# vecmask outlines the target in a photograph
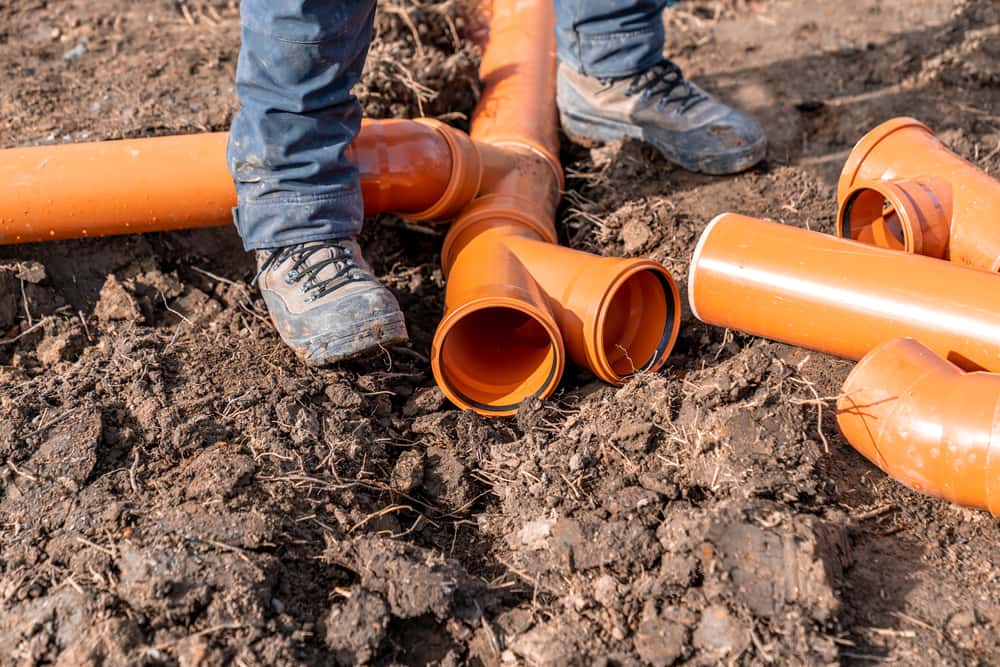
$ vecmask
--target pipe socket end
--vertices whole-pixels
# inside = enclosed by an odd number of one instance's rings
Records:
[[[551,316],[525,302],[506,298],[486,298],[467,303],[447,315],[437,329],[432,348],[432,369],[438,384],[453,403],[462,409],[471,410],[485,416],[509,416],[515,414],[522,403],[531,398],[547,398],[555,391],[563,374],[566,356],[562,337]]]
[[[664,364],[675,344],[679,332],[680,314],[680,294],[666,267],[649,260],[628,261],[625,269],[614,280],[605,295],[595,319],[592,335],[591,366],[597,376],[609,383],[618,384],[637,374],[656,371]]]

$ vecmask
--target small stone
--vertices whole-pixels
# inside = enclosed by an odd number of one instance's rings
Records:
[[[79,44],[62,55],[63,59],[68,62],[77,60],[83,57],[87,51],[86,47],[82,44]]]
[[[649,227],[643,221],[632,219],[625,223],[620,233],[620,237],[623,243],[625,252],[630,254],[641,250],[651,239],[653,234]]]

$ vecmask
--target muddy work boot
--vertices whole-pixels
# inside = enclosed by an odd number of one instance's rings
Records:
[[[677,65],[665,59],[638,75],[615,79],[599,79],[579,74],[569,66],[561,63],[558,72],[558,101],[563,129],[571,137],[584,140],[611,141],[631,137],[643,140],[659,149],[668,160],[690,171],[718,175],[735,173],[747,169],[762,160],[766,152],[766,139],[762,129],[753,118],[726,105],[685,78]]]
[[[278,331],[285,343],[310,366],[319,366],[366,355],[388,345],[406,342],[407,334],[404,319],[397,301],[390,291],[377,281],[354,240],[310,242],[271,250],[257,251],[259,269],[256,280]]]

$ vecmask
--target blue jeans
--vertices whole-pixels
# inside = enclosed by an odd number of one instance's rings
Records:
[[[375,0],[241,0],[242,40],[235,85],[242,105],[231,126],[227,159],[236,184],[238,203],[233,216],[246,250],[275,248],[309,241],[351,238],[359,233],[364,217],[358,170],[345,156],[345,149],[359,132],[362,110],[350,89],[359,80],[372,36]],[[645,69],[661,58],[664,35],[660,11],[673,0],[555,0],[559,59],[584,74],[602,78],[629,76]]]

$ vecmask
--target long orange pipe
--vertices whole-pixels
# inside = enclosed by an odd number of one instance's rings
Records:
[[[232,223],[232,208],[236,203],[235,189],[226,162],[226,133],[208,134],[22,148],[0,151],[0,244],[9,244],[226,225]],[[419,219],[446,219],[454,216],[475,195],[479,185],[478,153],[463,133],[432,120],[364,120],[360,134],[347,151],[361,172],[366,215],[392,210]]]
[[[889,475],[916,490],[964,505],[987,509],[1000,518],[1000,374],[979,372],[967,373],[915,340],[907,338],[885,342],[866,355],[847,378],[837,405],[837,418],[841,431],[854,448]]]
[[[526,398],[546,398],[557,388],[568,355],[608,382],[617,383],[635,372],[662,367],[675,341],[679,322],[679,296],[669,273],[654,261],[602,258],[559,247],[553,221],[562,183],[555,98],[555,67],[554,18],[551,0],[495,0],[490,10],[489,30],[480,71],[485,88],[472,122],[471,135],[480,152],[484,176],[479,196],[459,217],[447,235],[442,252],[442,266],[447,277],[446,312],[434,338],[431,359],[433,371],[442,391],[458,406],[492,416],[513,414]]]
[[[714,220],[703,233],[691,263],[688,287],[692,312],[704,322],[856,360],[880,344],[897,337],[913,337],[963,369],[1000,371],[1000,287],[996,275],[917,255],[911,255],[771,222],[725,213]]]
[[[885,247],[945,259],[994,272],[1000,270],[1000,183],[944,146],[925,125],[911,118],[896,118],[878,126],[861,139],[851,153],[842,172],[838,186],[839,211],[837,235]]]

